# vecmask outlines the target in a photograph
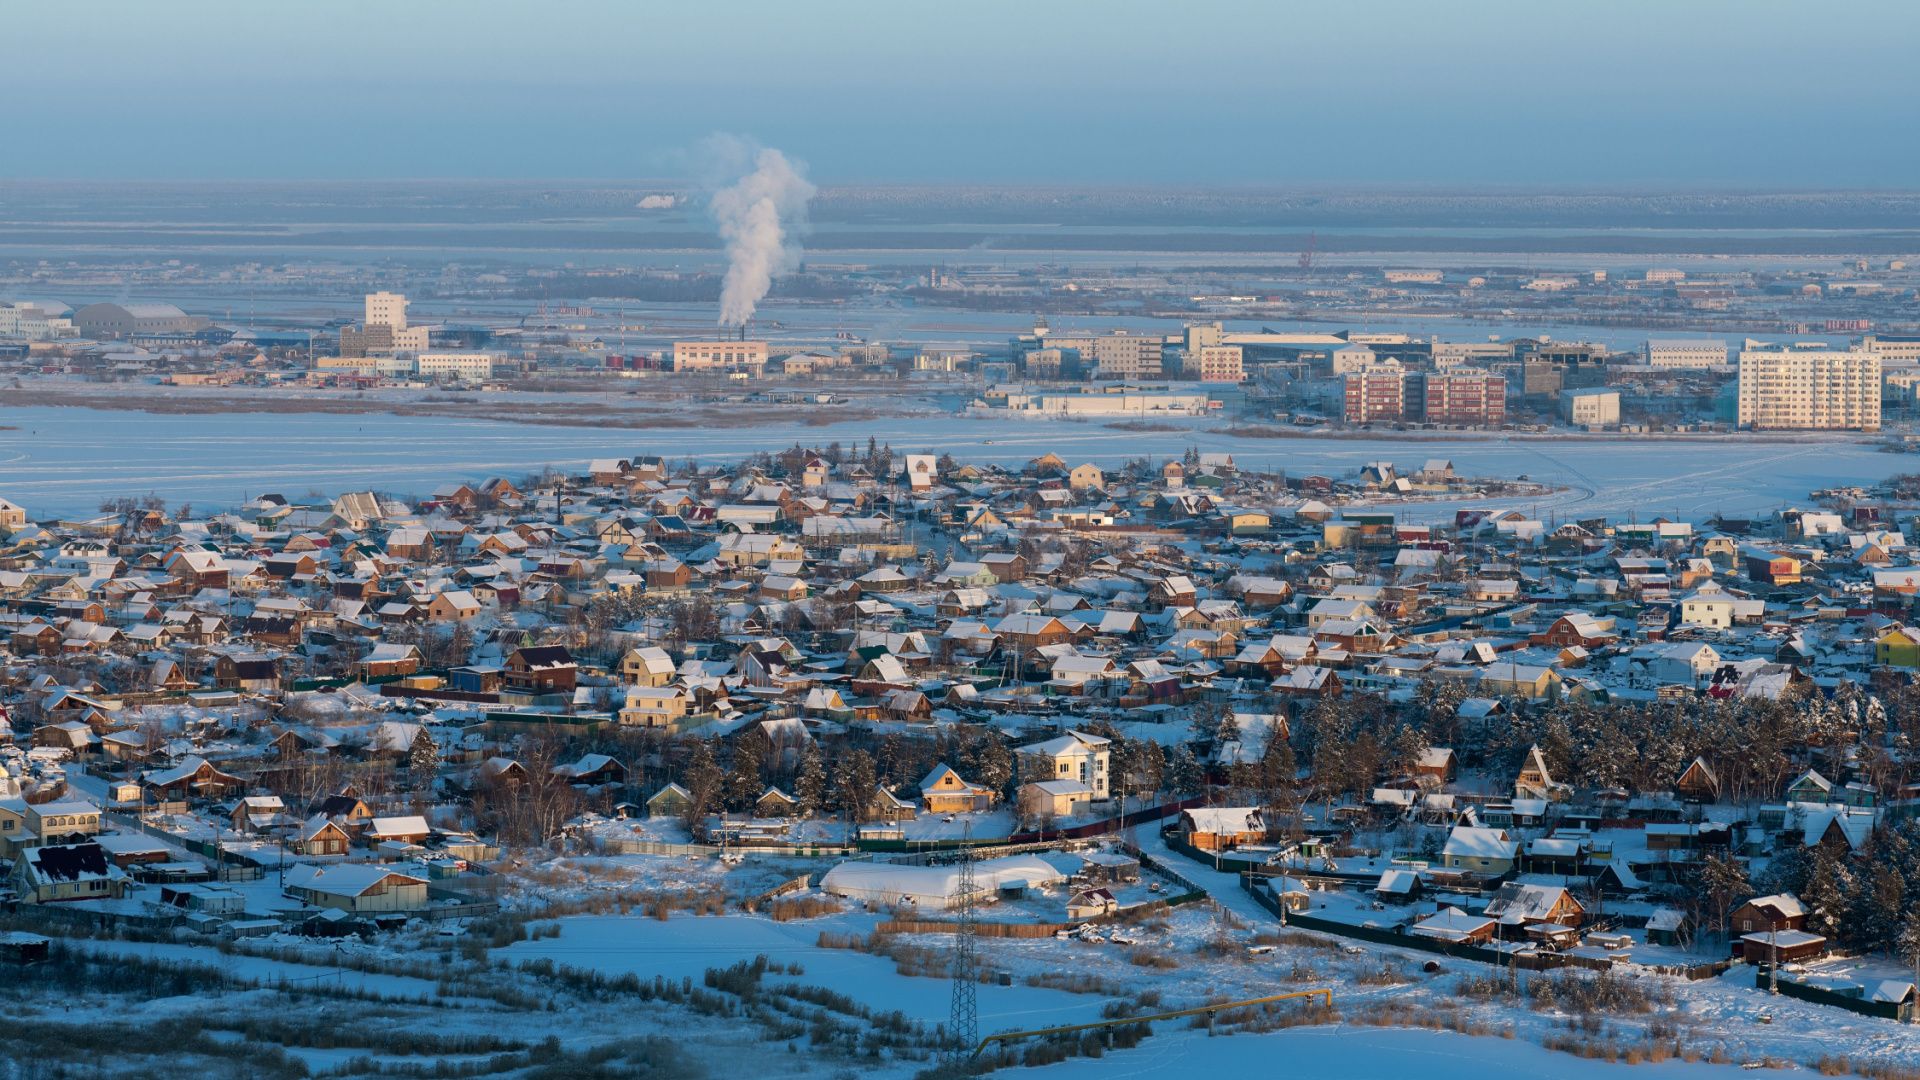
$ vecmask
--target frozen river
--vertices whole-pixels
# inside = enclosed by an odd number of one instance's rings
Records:
[[[774,423],[723,429],[606,429],[389,415],[271,414],[185,415],[0,404],[0,496],[25,505],[35,516],[89,514],[108,496],[152,493],[176,503],[226,507],[268,491],[292,498],[359,487],[417,496],[443,483],[580,466],[592,458],[650,454],[718,461],[795,444],[864,444],[870,435],[900,452],[946,452],[960,459],[1018,465],[1046,451],[1108,467],[1133,457],[1176,457],[1188,446],[1231,453],[1242,467],[1340,475],[1379,459],[1413,470],[1432,457],[1448,457],[1463,474],[1531,478],[1567,488],[1560,494],[1515,505],[1545,517],[1627,516],[1701,519],[1716,513],[1757,514],[1804,501],[1813,488],[1875,481],[1903,471],[1920,471],[1920,461],[1857,442],[1628,441],[1591,439],[1511,440],[1244,438],[1208,431],[1221,421],[1188,421],[1177,431],[1142,433],[1077,422],[913,417],[818,425]],[[1410,504],[1404,516],[1416,520],[1451,512],[1451,505]]]

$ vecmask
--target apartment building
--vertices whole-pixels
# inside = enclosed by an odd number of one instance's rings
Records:
[[[1881,425],[1881,394],[1880,357],[1865,349],[1837,349],[1821,341],[1780,345],[1748,340],[1739,355],[1737,423],[1742,428],[1765,430],[1844,430],[1877,431]]]
[[[1381,365],[1346,373],[1344,383],[1344,419],[1353,424],[1386,421],[1400,421],[1408,418],[1409,374],[1397,365]]]
[[[1646,343],[1648,365],[1659,369],[1704,369],[1727,366],[1729,351],[1726,341],[1715,339],[1651,339]]]
[[[1240,346],[1212,345],[1189,351],[1186,355],[1186,373],[1202,382],[1229,383],[1238,383],[1244,380],[1243,350]]]
[[[1157,378],[1162,375],[1163,341],[1160,337],[1117,331],[1106,335],[1074,337],[1048,337],[1045,344],[1051,348],[1076,350],[1080,355],[1083,369],[1091,368],[1096,379],[1127,381]]]
[[[1480,369],[1470,368],[1453,368],[1448,370],[1428,373],[1421,377],[1425,385],[1423,418],[1430,423],[1487,427],[1499,427],[1505,423],[1507,383],[1502,377]]]

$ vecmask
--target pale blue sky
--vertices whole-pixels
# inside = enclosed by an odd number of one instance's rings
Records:
[[[1919,187],[1920,6],[1907,0],[1841,3],[1717,0],[1268,2],[1023,0],[850,2],[321,0],[311,3],[110,0],[96,3],[8,5],[0,91],[14,134],[0,177],[642,177],[672,173],[672,151],[714,131],[743,132],[804,159],[821,182],[895,181],[1264,184],[1300,183]]]

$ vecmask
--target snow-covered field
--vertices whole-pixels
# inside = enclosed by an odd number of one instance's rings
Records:
[[[952,991],[947,980],[897,976],[893,961],[861,952],[817,947],[820,931],[867,933],[878,919],[860,915],[782,923],[749,916],[679,917],[663,920],[637,916],[581,916],[560,919],[561,936],[513,944],[503,954],[514,961],[542,958],[611,975],[691,977],[697,982],[705,971],[763,955],[772,961],[801,964],[803,973],[785,981],[823,987],[845,994],[878,1011],[898,1010],[933,1025],[947,1021]],[[977,993],[982,1030],[1078,1023],[1099,1019],[1102,998],[1034,987],[982,985]]]
[[[1869,481],[1920,468],[1920,462],[1857,441],[1808,439],[1804,441],[1559,439],[1480,439],[1246,438],[1217,433],[1218,420],[1173,422],[1174,431],[1139,432],[1071,421],[906,417],[818,425],[746,422],[734,429],[607,430],[381,414],[154,414],[41,406],[0,408],[0,493],[41,516],[92,514],[104,497],[152,492],[172,502],[222,507],[271,490],[290,497],[364,487],[416,495],[448,482],[533,472],[548,466],[577,468],[594,458],[649,453],[723,461],[795,444],[864,443],[870,436],[899,450],[949,452],[967,461],[1021,464],[1046,451],[1109,466],[1142,455],[1177,456],[1188,446],[1231,453],[1245,467],[1343,475],[1370,461],[1390,460],[1413,469],[1432,457],[1450,458],[1462,474],[1508,478],[1524,474],[1568,490],[1517,506],[1540,515],[1583,516],[1754,514],[1805,501],[1810,489]],[[1450,515],[1455,503],[1412,503],[1402,510],[1409,521]]]
[[[1734,1065],[1673,1062],[1629,1066],[1559,1054],[1525,1041],[1409,1029],[1335,1027],[1290,1029],[1268,1034],[1209,1038],[1204,1031],[1174,1031],[1156,1036],[1131,1049],[1113,1052],[1099,1059],[1078,1058],[1022,1073],[1038,1080],[1118,1080],[1131,1077],[1230,1076],[1279,1075],[1295,1080],[1475,1080],[1490,1076],[1557,1078],[1561,1080],[1634,1080],[1639,1077],[1681,1080],[1729,1080],[1733,1077],[1779,1077],[1787,1074],[1776,1070],[1746,1070]]]

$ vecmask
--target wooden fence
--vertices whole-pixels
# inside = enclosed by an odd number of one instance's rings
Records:
[[[1898,1021],[1910,1021],[1914,1015],[1914,1003],[1910,1001],[1900,1003],[1875,1001],[1787,979],[1781,979],[1776,986],[1780,994],[1813,1003],[1842,1009],[1866,1016]],[[1766,963],[1756,965],[1755,988],[1766,989],[1770,986]]]
[[[773,843],[767,844],[734,844],[723,847],[719,845],[665,842],[614,837],[596,837],[592,843],[600,853],[612,855],[646,854],[651,855],[687,855],[716,856],[723,853],[754,854],[800,857],[855,856],[866,854],[861,849],[842,845]]]

